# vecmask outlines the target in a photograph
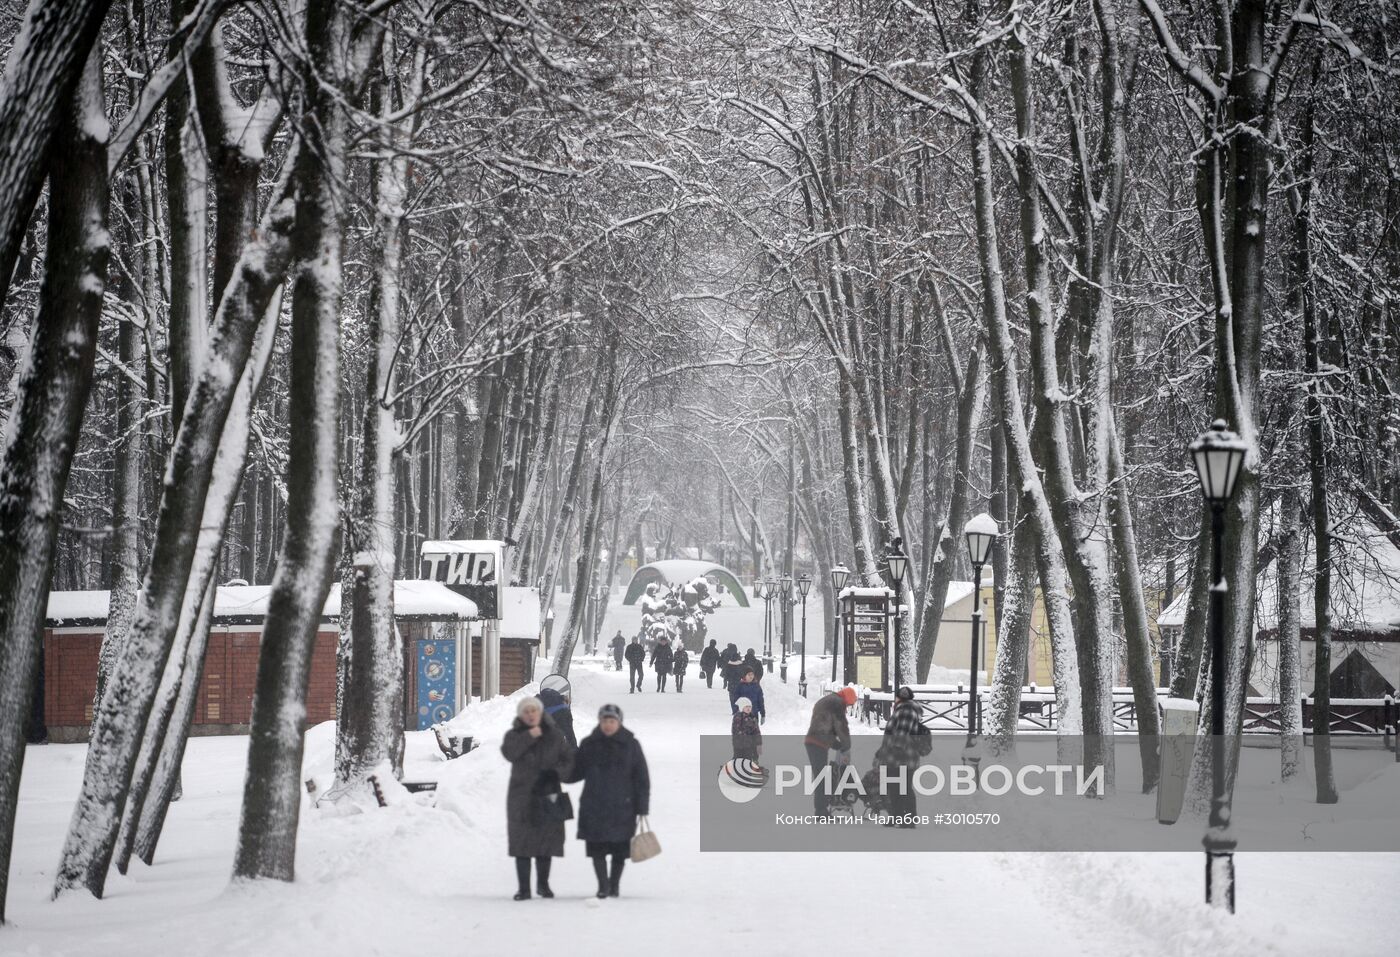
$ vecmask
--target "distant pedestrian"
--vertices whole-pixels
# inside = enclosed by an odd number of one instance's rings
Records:
[[[733,686],[738,683],[742,676],[741,669],[742,658],[735,644],[729,643],[721,656],[721,671],[724,687],[732,692]]]
[[[743,666],[751,670],[755,673],[756,679],[761,682],[764,675],[764,666],[756,656],[753,647],[747,650],[742,662]]]
[[[737,713],[738,709],[737,701],[742,697],[747,699],[751,702],[755,714],[761,723],[766,719],[766,711],[763,690],[752,670],[746,669],[742,679],[731,687],[730,696],[732,713]]]
[[[848,756],[852,745],[846,711],[855,704],[856,694],[853,688],[845,687],[838,691],[825,694],[814,704],[807,734],[804,740],[810,768],[814,777],[827,767],[829,760],[829,753],[832,749]],[[815,788],[814,793],[814,810],[819,815],[826,815],[830,809],[831,795],[826,789]]]
[[[630,856],[630,842],[638,827],[638,818],[648,815],[650,790],[648,766],[642,749],[634,734],[622,725],[622,710],[614,704],[606,704],[598,711],[598,726],[582,743],[566,781],[584,781],[578,818],[577,838],[586,842],[586,853],[591,858],[598,883],[597,898],[617,897],[624,865]]]
[[[542,685],[538,697],[547,716],[551,719],[568,741],[571,748],[577,747],[570,702],[567,690],[548,687]]]
[[[626,647],[625,656],[629,664],[629,693],[641,692],[646,656],[646,650],[639,637],[634,635],[632,642]]]
[[[667,639],[661,638],[652,650],[651,661],[657,676],[657,692],[665,693],[667,680],[673,664],[673,654]]]
[[[616,671],[621,671],[626,645],[625,637],[620,629],[610,642],[610,648],[612,652]]]
[[[515,858],[518,883],[516,901],[530,899],[531,857],[535,861],[537,891],[541,897],[554,897],[549,885],[551,859],[564,853],[564,822],[545,810],[544,805],[557,800],[562,791],[561,780],[570,772],[574,751],[536,697],[525,697],[518,703],[516,717],[501,746],[501,753],[511,765],[507,797],[508,853]]]
[[[719,665],[720,655],[716,640],[711,639],[708,646],[702,651],[699,663],[701,675],[706,679],[707,688],[712,688],[714,674]]]
[[[689,662],[688,653],[682,644],[677,647],[673,655],[672,673],[675,678],[675,686],[677,693],[681,693]]]
[[[735,702],[737,709],[732,718],[731,734],[734,759],[746,758],[757,763],[761,755],[762,736],[757,715],[753,712],[753,704],[748,698],[741,696]]]

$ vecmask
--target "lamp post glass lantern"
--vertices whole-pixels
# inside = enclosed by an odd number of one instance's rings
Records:
[[[971,632],[970,681],[968,711],[968,734],[967,745],[970,750],[975,748],[980,729],[980,702],[978,695],[979,642],[982,622],[980,593],[982,570],[1000,533],[995,518],[984,512],[969,520],[964,529],[964,536],[968,556],[974,571],[973,607],[971,614]]]
[[[836,683],[838,653],[841,647],[842,637],[840,602],[840,595],[845,587],[850,575],[850,571],[842,562],[830,570],[832,589],[834,628],[833,639],[831,652],[832,656],[832,667],[831,678],[832,682]]]
[[[1224,716],[1226,672],[1228,668],[1224,617],[1227,588],[1223,575],[1223,545],[1225,509],[1234,492],[1248,449],[1248,445],[1229,429],[1225,420],[1217,419],[1189,447],[1203,496],[1211,511],[1212,547],[1212,584],[1209,594],[1210,678],[1211,735],[1212,743],[1212,797],[1209,826],[1203,842],[1206,852],[1206,902],[1233,913],[1235,908],[1234,840],[1230,828],[1231,810],[1226,778],[1226,757]]]
[[[806,634],[807,615],[806,610],[806,601],[811,587],[811,578],[805,573],[797,580],[797,587],[801,597],[802,606],[801,625],[801,641],[802,645],[800,655],[799,692],[802,697],[807,698],[807,684],[805,668],[805,655],[807,639]]]

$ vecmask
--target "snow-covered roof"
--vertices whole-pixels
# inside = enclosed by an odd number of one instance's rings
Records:
[[[949,581],[947,594],[944,605],[946,609],[971,596],[974,590],[974,583],[970,581],[955,581]]]
[[[1389,538],[1371,523],[1359,516],[1352,516],[1334,528],[1330,613],[1333,628],[1340,631],[1389,632],[1400,628],[1400,551]],[[1278,591],[1276,563],[1272,562],[1260,570],[1256,598],[1256,631],[1277,629]],[[1301,628],[1310,629],[1316,625],[1312,596],[1314,579],[1315,555],[1309,536],[1299,577],[1299,619]],[[1183,627],[1190,589],[1184,589],[1158,616],[1158,626]]]
[[[890,598],[894,597],[894,591],[883,586],[873,587],[864,587],[848,586],[839,593],[838,599],[849,597],[869,597]]]
[[[1189,593],[1189,589],[1184,589],[1158,614],[1157,621],[1158,627],[1180,627],[1184,626],[1184,621]]]
[[[499,540],[431,540],[422,542],[419,554],[488,553],[499,554],[505,544]]]
[[[422,580],[399,580],[394,583],[395,616],[402,618],[418,618],[436,620],[465,620],[478,618],[478,608],[475,602],[438,582]],[[338,584],[332,587],[332,597],[338,610],[340,599]]]
[[[476,603],[437,582],[414,580],[395,581],[395,617],[402,619],[445,620],[473,620],[479,616]],[[105,590],[53,591],[49,593],[46,617],[46,627],[78,626],[105,623],[111,593]],[[215,623],[255,623],[266,617],[271,585],[224,585],[216,588],[213,618]],[[338,582],[333,584],[322,611],[322,621],[339,618],[342,588]]]

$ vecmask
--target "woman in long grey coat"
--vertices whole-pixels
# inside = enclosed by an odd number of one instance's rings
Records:
[[[508,851],[515,859],[519,886],[514,900],[530,899],[530,862],[534,858],[537,875],[537,891],[541,897],[553,898],[548,882],[552,857],[564,855],[565,822],[541,814],[541,802],[562,792],[560,782],[571,770],[574,749],[544,711],[539,699],[527,696],[518,703],[516,720],[502,741],[501,752],[512,766],[507,796]]]

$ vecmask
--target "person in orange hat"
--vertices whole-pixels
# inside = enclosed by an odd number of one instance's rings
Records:
[[[849,756],[851,745],[847,709],[855,705],[856,695],[854,688],[845,687],[821,697],[813,706],[812,716],[804,743],[807,751],[808,762],[814,777],[828,764],[828,752],[833,749]],[[824,815],[829,812],[832,796],[825,788],[816,788],[814,792],[814,809],[816,814]]]

